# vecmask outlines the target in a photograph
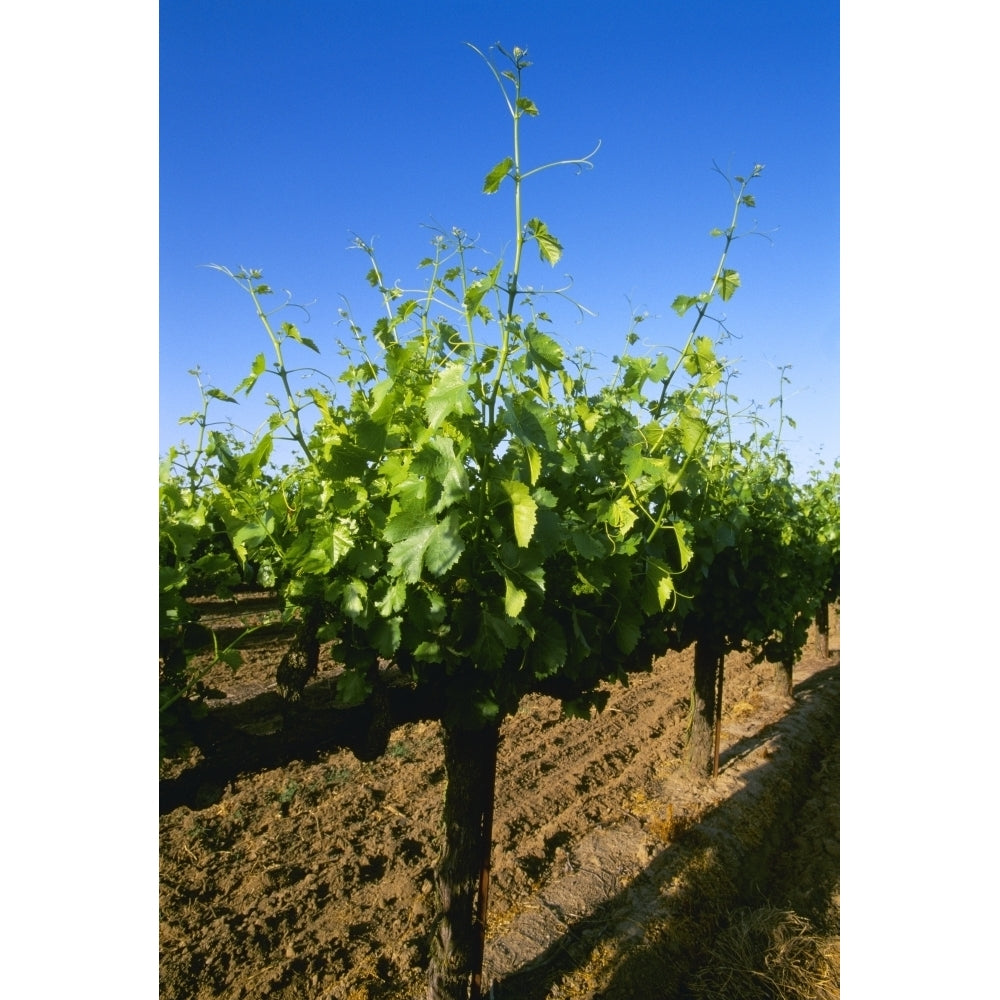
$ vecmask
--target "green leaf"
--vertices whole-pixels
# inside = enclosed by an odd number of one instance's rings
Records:
[[[528,662],[535,677],[542,678],[554,675],[564,667],[567,657],[567,644],[564,632],[558,623],[550,619],[543,621],[528,651]]]
[[[499,188],[502,181],[508,174],[514,162],[511,157],[507,157],[495,165],[487,175],[484,182],[483,193],[490,194],[495,193]]]
[[[740,279],[737,271],[730,269],[725,269],[720,277],[719,284],[719,294],[723,301],[727,301],[731,299],[736,290],[740,285]]]
[[[530,116],[536,116],[539,114],[539,110],[532,100],[522,97],[517,99],[516,104],[518,110]]]
[[[684,524],[676,523],[672,526],[674,531],[679,553],[681,570],[685,569],[689,564],[693,556],[693,551],[687,543],[686,536],[686,528]]]
[[[295,341],[302,344],[317,353],[320,353],[318,346],[310,339],[303,336],[293,324],[287,323],[283,323],[282,330],[286,336]]]
[[[510,499],[512,506],[514,534],[519,547],[524,548],[528,546],[535,529],[537,513],[537,504],[531,496],[528,486],[524,482],[506,480],[501,484]]]
[[[376,609],[381,616],[386,619],[405,608],[407,599],[407,581],[401,577],[391,581],[385,576],[376,586],[377,598],[375,602]]]
[[[638,518],[628,498],[623,496],[611,503],[606,500],[599,502],[597,510],[597,520],[607,523],[616,528],[624,535],[628,533]]]
[[[591,717],[593,705],[587,695],[579,698],[563,700],[562,705],[562,711],[565,718],[570,719],[575,718],[589,721]]]
[[[684,361],[685,371],[694,376],[698,375],[702,376],[702,385],[711,386],[717,384],[722,374],[722,366],[719,362],[715,353],[714,345],[710,337],[703,336],[696,339],[692,346],[693,350],[686,355]]]
[[[699,301],[697,297],[678,295],[672,303],[672,307],[679,316],[684,316],[687,311],[693,306],[697,305]]]
[[[405,321],[417,309],[419,304],[416,300],[410,299],[400,304],[397,308],[397,318],[401,321]]]
[[[242,654],[239,650],[233,649],[223,649],[218,654],[218,660],[226,665],[232,670],[236,670],[242,663]]]
[[[399,473],[418,477],[419,483],[400,481],[396,491],[401,495],[419,484],[419,494],[425,497],[426,509],[432,513],[439,514],[466,495],[468,488],[468,478],[461,460],[455,453],[455,441],[444,434],[439,434],[430,439],[413,460],[408,471],[404,467]]]
[[[591,560],[605,558],[608,554],[608,548],[606,540],[603,534],[595,537],[581,530],[574,530],[570,536],[575,549],[584,559]]]
[[[504,392],[502,397],[505,403],[505,408],[501,415],[502,422],[523,444],[532,444],[538,447],[552,449],[557,448],[559,439],[556,418],[552,408],[535,402],[525,400],[524,397]]]
[[[555,236],[551,234],[544,222],[537,218],[533,218],[527,222],[527,230],[530,238],[534,238],[538,244],[541,259],[553,266],[559,261],[562,255],[563,248]]]
[[[365,701],[370,691],[370,687],[364,675],[356,670],[348,668],[337,678],[336,686],[338,699],[347,706],[359,705]]]
[[[496,284],[503,262],[499,263],[484,277],[469,285],[465,293],[463,303],[468,313],[474,313],[479,307],[484,297]]]
[[[257,547],[267,540],[269,534],[262,524],[245,524],[233,534],[232,541],[233,547],[241,561],[245,561],[249,550]]]
[[[376,621],[369,631],[378,654],[387,659],[391,659],[399,647],[401,639],[401,624],[399,616],[386,620]]]
[[[531,485],[535,485],[539,477],[541,470],[541,456],[537,448],[530,444],[525,444],[525,455],[527,459],[529,468],[529,481]]]
[[[425,405],[429,428],[433,430],[440,426],[444,419],[452,413],[468,414],[474,411],[474,405],[469,393],[464,364],[457,361],[443,369],[436,377],[427,397]]]
[[[458,561],[465,547],[460,531],[460,523],[457,513],[453,511],[440,521],[427,516],[420,516],[411,511],[403,511],[388,522],[383,536],[392,543],[388,556],[390,566],[408,583],[415,583],[419,581],[425,567],[433,575],[440,576]]]
[[[462,538],[461,521],[457,511],[451,511],[434,529],[423,562],[434,576],[441,576],[454,566],[465,550],[465,543]]]
[[[251,374],[241,381],[241,382],[234,390],[234,394],[242,392],[248,396],[255,385],[258,379],[258,375]]]
[[[328,572],[353,548],[355,535],[349,524],[319,524],[314,530],[308,551],[304,554],[296,567],[297,573],[305,575],[322,575]]]
[[[529,348],[530,358],[540,367],[553,371],[557,371],[562,367],[565,357],[565,352],[561,345],[553,338],[537,330],[532,323],[526,331]]]
[[[708,424],[700,414],[689,409],[685,409],[678,415],[678,426],[681,436],[682,449],[689,455],[697,454],[703,442],[708,436]]]
[[[353,578],[345,585],[342,598],[342,611],[354,620],[364,612],[368,591],[368,585],[361,579]]]
[[[484,698],[475,703],[476,710],[483,719],[488,720],[494,720],[499,714],[500,708],[498,703],[493,698]]]
[[[421,662],[427,662],[438,663],[442,661],[442,652],[440,643],[436,641],[423,641],[416,646],[413,652],[414,659]]]
[[[205,394],[211,398],[226,402],[237,403],[237,400],[228,395],[221,390],[216,388],[208,388]]]
[[[643,597],[643,609],[649,616],[665,609],[667,600],[674,594],[674,587],[671,570],[666,564],[656,559],[648,558],[646,568],[646,574]]]
[[[527,593],[519,588],[507,577],[505,577],[505,610],[507,615],[512,618],[518,617],[523,609],[527,599]]]

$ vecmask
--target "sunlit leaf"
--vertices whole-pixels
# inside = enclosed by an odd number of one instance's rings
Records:
[[[484,297],[496,284],[502,263],[496,265],[488,274],[468,286],[464,298],[464,306],[468,312],[473,313],[477,310]]]
[[[514,162],[511,157],[507,157],[492,168],[485,178],[483,189],[483,193],[490,194],[495,193],[499,188],[502,181],[508,174]]]
[[[457,562],[464,550],[464,542],[461,536],[459,518],[453,510],[441,522],[430,516],[423,516],[405,511],[386,524],[385,538],[393,543],[389,551],[389,562],[400,577],[410,584],[420,581],[424,567],[433,575],[441,575]]]
[[[364,612],[368,591],[368,587],[364,580],[356,578],[351,578],[344,587],[341,606],[345,614],[352,618],[356,618]]]
[[[541,259],[553,266],[558,262],[562,255],[563,248],[554,235],[550,233],[546,224],[536,217],[527,222],[527,231],[529,236],[537,241]]]
[[[529,544],[535,528],[537,515],[537,504],[530,494],[529,488],[525,483],[507,480],[501,483],[510,500],[512,507],[513,524],[515,536],[519,547],[524,548]]]
[[[315,342],[301,334],[297,327],[289,323],[283,323],[282,330],[288,338],[302,344],[317,353],[320,353],[319,349]]]
[[[530,444],[525,444],[524,449],[525,457],[528,464],[528,481],[533,486],[537,483],[541,470],[541,456],[537,448]]]
[[[671,307],[679,316],[683,316],[690,308],[698,303],[698,298],[689,296],[679,295],[673,300]]]
[[[507,577],[505,577],[505,608],[506,614],[510,617],[515,618],[520,614],[523,609],[527,599],[527,593],[523,590],[519,588]]]
[[[724,269],[720,277],[718,288],[720,297],[724,301],[731,299],[736,290],[740,285],[740,279],[737,271],[730,269]]]
[[[464,364],[457,362],[445,367],[435,378],[427,397],[425,405],[429,428],[433,430],[440,426],[446,417],[453,413],[466,414],[473,412],[474,404],[470,395]]]

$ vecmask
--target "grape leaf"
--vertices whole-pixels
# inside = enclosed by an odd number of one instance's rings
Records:
[[[516,541],[519,547],[524,548],[528,546],[535,529],[537,510],[537,504],[530,494],[528,486],[524,482],[506,480],[501,484],[510,499],[513,511],[513,523]]]
[[[495,193],[499,188],[502,181],[508,174],[514,162],[511,157],[507,157],[495,165],[486,176],[483,188],[483,193],[490,194]]]

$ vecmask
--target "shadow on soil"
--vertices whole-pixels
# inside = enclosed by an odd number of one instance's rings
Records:
[[[494,982],[494,1000],[545,1000],[564,976],[587,967],[601,973],[601,1000],[683,1000],[688,994],[683,983],[700,965],[711,942],[734,907],[759,905],[771,890],[773,865],[795,835],[794,818],[811,792],[814,777],[839,731],[839,662],[795,686],[795,704],[787,716],[730,747],[720,761],[720,772],[770,743],[768,761],[744,772],[745,786],[702,816],[699,822],[660,852],[627,888],[566,928],[562,936],[526,965]],[[764,821],[755,823],[765,800]]]
[[[359,760],[372,761],[387,751],[389,732],[393,727],[435,716],[439,709],[432,692],[417,690],[400,679],[397,671],[385,671],[387,721],[371,701],[350,708],[336,703],[336,679],[320,679],[307,687],[299,703],[289,703],[273,690],[240,702],[212,707],[205,718],[190,718],[172,738],[177,747],[198,747],[203,759],[173,776],[161,778],[159,785],[160,815],[185,805],[200,810],[220,801],[226,786],[245,774],[286,766],[293,761],[313,761],[339,749],[350,749]]]

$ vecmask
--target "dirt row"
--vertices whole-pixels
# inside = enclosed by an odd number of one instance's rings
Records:
[[[715,781],[691,781],[680,766],[691,681],[690,655],[670,655],[611,694],[607,709],[590,721],[562,718],[558,702],[541,696],[528,697],[503,726],[494,835],[494,864],[486,974],[497,998],[628,997],[645,976],[649,996],[678,997],[693,963],[676,951],[685,940],[703,946],[733,905],[763,900],[793,879],[775,859],[794,855],[794,819],[836,741],[838,649],[835,633],[831,659],[811,653],[796,667],[794,704],[773,692],[771,667],[751,667],[745,654],[727,658],[721,773]],[[386,754],[367,763],[343,749],[235,778],[202,808],[181,805],[160,817],[161,996],[167,1000],[268,997],[284,1000],[406,1000],[423,996],[435,904],[432,871],[440,846],[440,816],[445,777],[438,724],[418,721],[392,730]],[[280,636],[258,643],[234,679],[220,674],[212,680],[232,701],[269,691],[283,644]],[[827,843],[824,876],[813,878],[817,900],[801,899],[814,921],[828,918],[837,865],[835,816],[822,809],[810,842]]]

